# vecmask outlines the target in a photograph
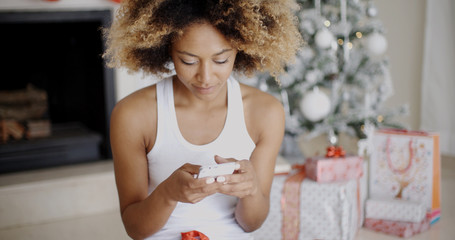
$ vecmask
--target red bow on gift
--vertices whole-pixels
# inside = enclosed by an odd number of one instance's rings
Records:
[[[333,158],[344,157],[346,153],[342,147],[336,146],[329,146],[327,149],[326,157],[327,157]]]
[[[181,233],[182,239],[183,240],[209,240],[209,238],[207,236],[200,232],[195,230],[187,232],[184,233]]]

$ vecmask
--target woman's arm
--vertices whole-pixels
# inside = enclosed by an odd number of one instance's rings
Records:
[[[146,155],[149,140],[147,135],[152,134],[156,134],[156,129],[145,128],[144,123],[149,122],[151,126],[156,125],[156,116],[151,112],[139,111],[143,108],[141,98],[147,95],[142,91],[129,96],[117,104],[112,112],[110,126],[110,136],[114,162],[114,166],[117,188],[119,196],[121,214],[124,225],[128,235],[134,239],[144,238],[159,230],[166,222],[176,205],[176,203],[168,198],[162,186],[158,187],[148,198],[148,171]]]
[[[168,178],[159,185],[152,193],[148,196],[148,170],[146,153],[153,147],[156,131],[156,112],[149,104],[154,102],[154,98],[147,97],[144,91],[140,91],[118,103],[112,113],[110,131],[116,181],[119,196],[121,215],[127,234],[134,239],[140,239],[145,238],[157,232],[164,226],[174,209],[178,201],[195,203],[207,196],[216,192],[216,184],[206,184],[204,179],[194,179],[192,174],[198,172],[198,166],[189,164],[184,165],[178,169]]]
[[[265,220],[268,214],[270,190],[274,175],[275,162],[281,145],[284,134],[284,128],[285,120],[283,107],[280,102],[268,94],[260,93],[258,95],[254,95],[254,99],[249,102],[244,100],[245,108],[245,116],[249,134],[255,142],[256,146],[251,156],[249,161],[239,161],[241,168],[238,174],[231,175],[226,177],[227,184],[222,186],[220,192],[239,197],[239,201],[235,211],[236,220],[245,231],[250,232],[259,228]],[[218,160],[219,163],[224,160]]]
[[[250,195],[240,199],[235,212],[237,220],[245,231],[253,231],[259,228],[265,220],[268,214],[270,201],[270,190],[274,175],[275,162],[284,136],[284,126],[285,122],[284,111],[281,104],[274,97],[269,101],[259,103],[264,106],[263,111],[257,111],[262,108],[257,108],[254,119],[259,133],[256,142],[256,147],[251,156],[250,159],[257,181],[257,191]]]

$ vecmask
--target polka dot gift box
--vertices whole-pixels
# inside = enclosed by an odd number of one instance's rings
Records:
[[[327,183],[318,183],[306,177],[304,169],[300,169],[298,173],[291,173],[288,175],[278,175],[274,178],[271,190],[269,214],[261,228],[254,232],[255,239],[267,240],[286,239],[299,240],[327,239],[334,240],[353,240],[363,223],[363,213],[364,203],[367,193],[366,186],[367,188],[366,173],[359,179]],[[366,168],[365,163],[362,167]]]

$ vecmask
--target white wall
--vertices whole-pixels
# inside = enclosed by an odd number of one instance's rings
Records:
[[[418,130],[420,125],[421,97],[421,85],[423,56],[425,17],[426,0],[375,0],[374,2],[378,10],[378,16],[383,23],[386,29],[386,37],[388,41],[388,47],[387,54],[390,60],[390,67],[395,93],[386,103],[389,107],[398,106],[407,103],[410,107],[410,115],[398,119],[414,130]]]
[[[117,100],[120,100],[128,95],[133,92],[144,87],[154,83],[158,79],[154,76],[145,76],[141,73],[130,73],[125,69],[116,69],[116,97]]]

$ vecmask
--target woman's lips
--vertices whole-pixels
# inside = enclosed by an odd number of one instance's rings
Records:
[[[202,94],[208,94],[214,91],[215,87],[214,86],[210,87],[201,87],[195,86],[193,87],[197,90],[196,91]]]

